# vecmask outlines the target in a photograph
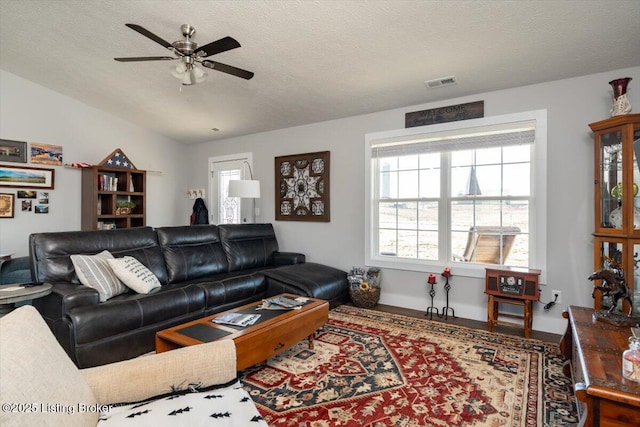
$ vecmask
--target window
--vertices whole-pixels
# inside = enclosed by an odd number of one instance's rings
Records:
[[[366,256],[367,264],[423,271],[431,271],[444,265],[455,265],[459,275],[483,276],[486,264],[541,268],[546,263],[544,258],[545,232],[545,201],[546,111],[531,112],[370,134],[366,135],[367,179]]]

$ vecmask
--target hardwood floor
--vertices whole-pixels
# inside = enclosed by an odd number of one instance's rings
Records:
[[[487,330],[487,322],[467,319],[458,317],[440,318],[434,314],[432,321],[436,321],[478,329]],[[420,318],[426,318],[425,311],[416,310],[386,305],[378,304],[372,309],[385,312]],[[532,330],[530,338],[552,343],[560,343],[561,335]],[[498,325],[493,328],[494,333],[495,332],[517,336],[522,336],[524,340],[523,328],[518,328]]]

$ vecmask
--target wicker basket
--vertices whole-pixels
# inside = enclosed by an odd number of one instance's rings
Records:
[[[116,210],[115,214],[118,215],[130,215],[132,211],[132,208],[130,207],[117,207]]]
[[[380,297],[380,288],[378,287],[362,290],[359,288],[350,287],[349,290],[350,296],[352,301],[355,306],[363,308],[371,308],[375,306],[378,302]]]
[[[381,291],[380,282],[380,268],[372,267],[367,271],[361,268],[354,267],[348,274],[347,278],[349,282],[349,291],[352,302],[355,306],[363,308],[370,308],[376,305],[379,300]]]

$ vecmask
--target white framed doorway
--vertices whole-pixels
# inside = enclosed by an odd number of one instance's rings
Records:
[[[255,221],[253,209],[252,200],[232,197],[228,197],[228,189],[229,181],[240,179],[250,179],[249,174],[249,169],[253,167],[252,158],[252,153],[239,153],[231,155],[212,157],[208,159],[209,171],[209,197],[210,203],[209,212],[211,224],[229,224]]]

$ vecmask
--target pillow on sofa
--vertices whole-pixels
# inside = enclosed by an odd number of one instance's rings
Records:
[[[113,255],[106,250],[95,255],[71,255],[70,257],[75,269],[76,274],[82,284],[97,290],[100,296],[100,302],[103,302],[114,296],[121,294],[127,291],[126,287],[117,277],[110,267],[107,261],[109,259],[113,259]]]
[[[161,286],[159,280],[150,270],[134,257],[128,256],[124,256],[126,257],[109,259],[107,261],[112,270],[115,274],[125,285],[138,293],[145,294],[149,293],[151,290]]]

